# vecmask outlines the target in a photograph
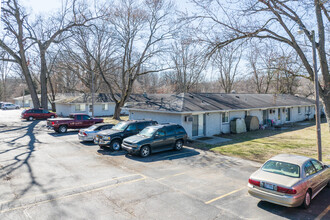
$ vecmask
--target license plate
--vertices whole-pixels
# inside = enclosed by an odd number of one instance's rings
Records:
[[[273,184],[265,183],[264,181],[263,186],[263,187],[267,189],[274,190],[274,185]]]

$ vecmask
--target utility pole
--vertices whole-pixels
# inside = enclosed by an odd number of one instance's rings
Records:
[[[91,71],[92,79],[92,117],[94,117],[94,71]]]
[[[316,118],[316,126],[317,138],[318,156],[318,160],[321,161],[322,161],[322,153],[321,136],[320,115],[319,96],[319,85],[317,69],[316,51],[315,32],[313,29],[312,34],[313,42],[312,40],[313,55],[313,59],[314,77],[315,94],[316,104],[315,110]]]
[[[25,102],[25,93],[24,86],[23,84],[23,89],[22,93],[23,97],[22,104],[22,108],[26,107],[24,106]]]

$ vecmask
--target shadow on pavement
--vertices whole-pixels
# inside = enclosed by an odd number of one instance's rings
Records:
[[[1,167],[0,174],[0,178],[9,181],[13,178],[20,174],[21,169],[23,173],[26,168],[29,176],[29,181],[26,182],[23,189],[17,189],[15,193],[18,196],[9,201],[5,203],[8,205],[23,197],[24,195],[34,187],[38,187],[41,192],[45,193],[48,191],[44,189],[43,185],[38,182],[35,176],[33,168],[30,159],[33,158],[35,150],[35,144],[40,143],[36,138],[34,128],[38,125],[39,121],[34,121],[27,126],[8,130],[6,132],[13,131],[19,131],[19,136],[4,141],[10,148],[4,151],[0,152],[3,155],[10,152],[10,155],[13,155],[11,160],[12,162],[5,165]],[[27,145],[22,145],[16,141],[28,137]]]
[[[67,131],[66,133],[58,133],[54,131],[49,131],[48,134],[54,137],[59,137],[68,136],[77,135],[79,131],[80,130],[69,130],[71,131]]]
[[[264,201],[260,201],[258,204],[258,207],[271,213],[276,215],[290,219],[317,219],[321,220],[330,219],[330,190],[329,188],[325,188],[313,199],[311,205],[307,210],[302,208],[303,207],[297,207],[291,208],[278,205]]]
[[[165,160],[171,160],[178,159],[195,156],[200,154],[199,152],[193,149],[190,149],[184,148],[180,151],[170,150],[152,154],[149,156],[145,158],[143,158],[138,155],[132,155],[127,152],[123,150],[118,151],[114,151],[107,147],[100,148],[100,149],[96,151],[100,154],[110,156],[121,156],[125,155],[126,158],[136,161],[145,163],[154,162]]]
[[[127,153],[125,154],[126,158],[139,162],[147,163],[160,161],[167,160],[173,160],[185,158],[190,157],[192,157],[200,154],[199,152],[193,149],[184,148],[180,151],[170,150],[162,152],[152,154],[149,156],[145,158],[143,158],[137,155],[131,155]]]

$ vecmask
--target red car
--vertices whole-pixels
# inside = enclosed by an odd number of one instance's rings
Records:
[[[58,116],[54,113],[47,110],[39,109],[27,109],[29,110],[24,110],[21,115],[22,120],[23,119],[26,119],[30,121],[34,119],[43,119],[54,118]]]
[[[56,132],[63,133],[67,132],[67,129],[75,129],[86,128],[98,123],[103,123],[103,119],[97,118],[92,118],[88,115],[83,113],[73,113],[69,115],[69,118],[47,119],[47,125],[48,129],[52,129],[56,131]]]

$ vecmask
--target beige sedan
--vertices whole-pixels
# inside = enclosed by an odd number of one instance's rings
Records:
[[[309,207],[312,199],[326,186],[330,187],[330,168],[317,160],[302,156],[284,154],[280,154],[270,159],[259,169],[250,176],[248,186],[248,190],[249,194],[259,199],[280,205],[290,207],[296,207],[301,205],[305,208]]]

